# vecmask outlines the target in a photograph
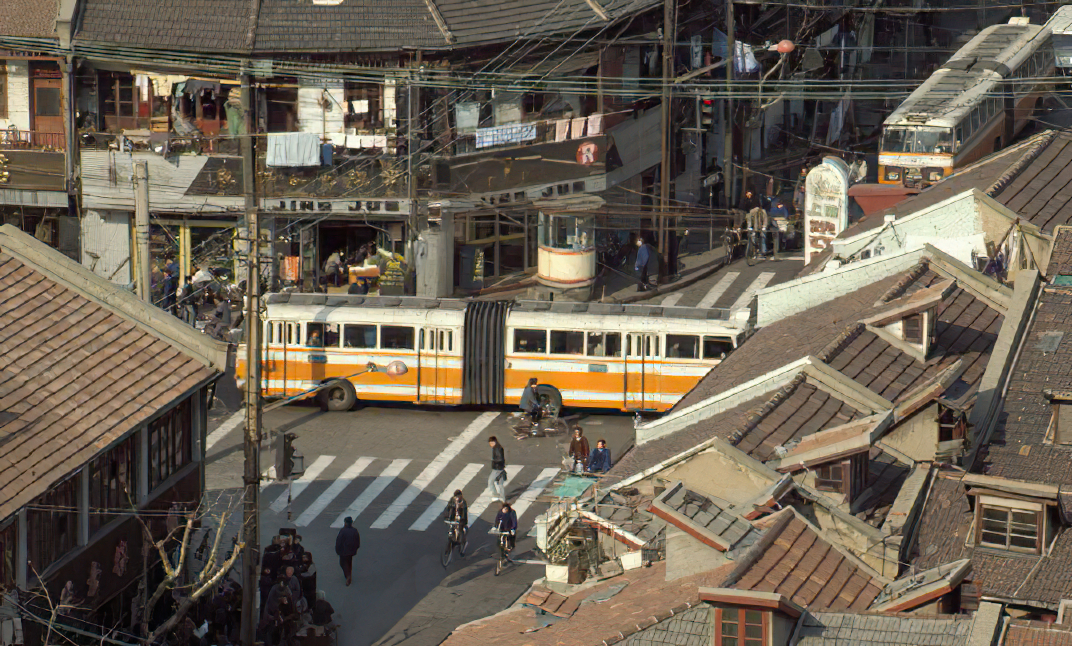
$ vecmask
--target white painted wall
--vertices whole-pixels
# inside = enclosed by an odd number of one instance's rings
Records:
[[[301,87],[298,90],[298,125],[301,132],[314,133],[344,133],[345,94],[343,88]],[[322,98],[328,98],[327,109],[322,106]]]
[[[6,66],[7,78],[7,118],[0,118],[0,129],[7,129],[13,126],[20,130],[30,130],[30,90],[28,61],[11,60],[5,61],[0,60],[0,66]]]
[[[128,285],[132,283],[131,270],[131,211],[86,210],[82,219],[81,231],[82,241],[81,264],[98,276],[120,285]]]

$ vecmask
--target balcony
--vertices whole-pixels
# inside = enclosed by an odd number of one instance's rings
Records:
[[[0,150],[28,150],[60,152],[65,151],[65,136],[63,132],[37,132],[11,128],[0,131]]]

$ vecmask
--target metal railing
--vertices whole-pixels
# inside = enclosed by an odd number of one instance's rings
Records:
[[[65,150],[65,134],[61,132],[38,132],[13,128],[0,130],[0,149],[13,150],[54,150],[61,151]]]

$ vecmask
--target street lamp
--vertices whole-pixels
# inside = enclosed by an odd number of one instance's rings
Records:
[[[348,381],[355,377],[374,372],[386,374],[388,377],[395,378],[408,374],[408,365],[400,360],[395,360],[384,366],[380,366],[370,361],[363,370],[352,374],[331,379],[298,394],[273,403],[263,408],[263,412],[274,410],[293,402],[307,397],[333,385],[340,381]]]

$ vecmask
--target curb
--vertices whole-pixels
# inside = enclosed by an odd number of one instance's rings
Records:
[[[606,302],[621,304],[632,303],[650,299],[658,296],[667,294],[689,286],[709,277],[714,273],[728,264],[724,255],[722,258],[705,266],[694,275],[674,283],[660,286],[655,289],[619,299],[614,299]]]

